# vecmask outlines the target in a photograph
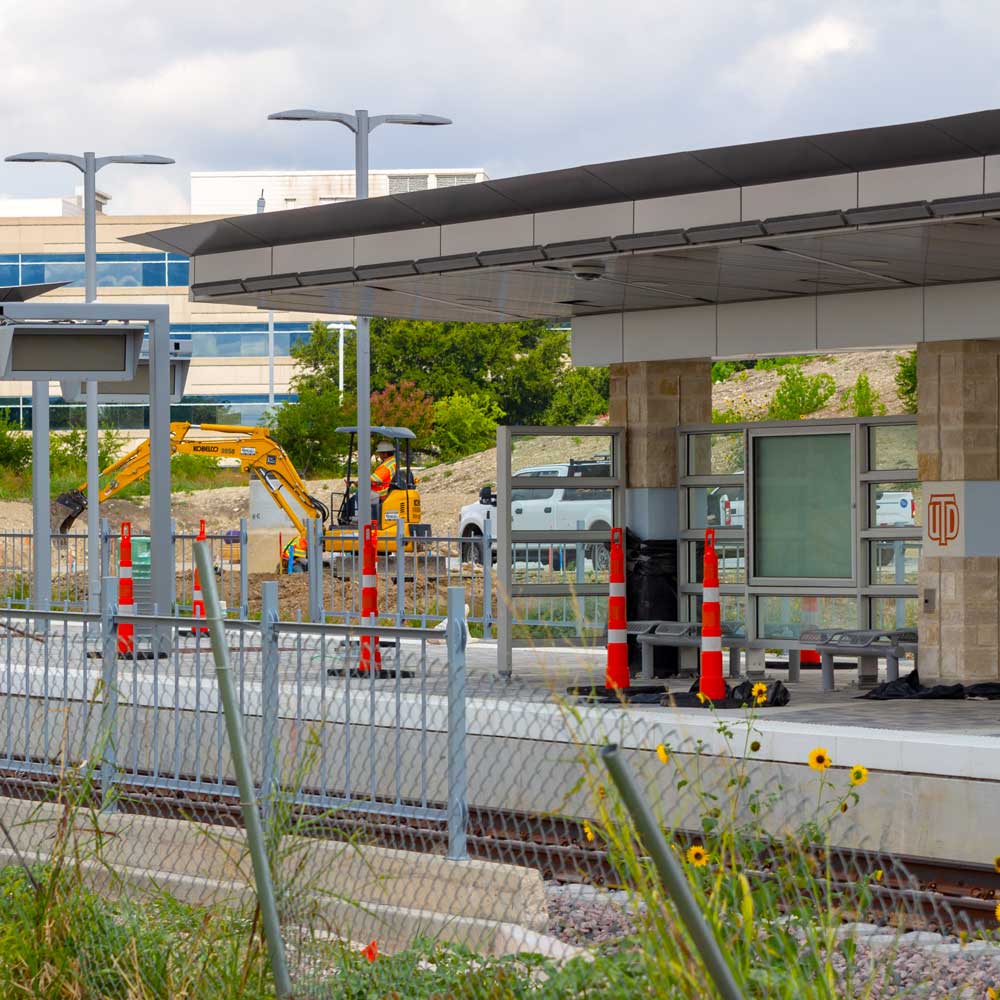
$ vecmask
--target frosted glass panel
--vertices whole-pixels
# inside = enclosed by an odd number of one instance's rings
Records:
[[[755,572],[758,577],[783,578],[848,579],[852,577],[852,475],[850,434],[839,433],[761,437],[755,438]]]

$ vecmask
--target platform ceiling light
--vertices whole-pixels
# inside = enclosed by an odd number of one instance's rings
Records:
[[[416,271],[421,274],[432,273],[440,273],[453,271],[474,269],[480,266],[479,257],[474,253],[468,253],[439,257],[422,259],[415,262]]]
[[[481,251],[478,255],[483,266],[506,266],[537,262],[545,260],[545,254],[540,246],[525,246],[514,248],[486,251]]]
[[[1000,193],[992,193],[988,194],[964,196],[936,199],[930,203],[930,210],[934,216],[960,215],[972,213],[1000,211]]]
[[[847,224],[843,211],[837,210],[820,213],[807,213],[770,218],[763,221],[763,227],[768,234],[778,235],[824,229],[839,228]]]
[[[659,231],[636,234],[623,234],[612,238],[613,245],[620,251],[629,251],[653,249],[663,249],[687,244],[688,240],[683,229],[673,229],[671,230]]]
[[[593,239],[559,242],[544,245],[543,250],[547,259],[563,259],[575,257],[586,257],[611,253],[615,250],[610,238],[591,238]]]
[[[298,277],[299,283],[303,286],[339,284],[356,282],[357,276],[353,268],[336,268],[305,272],[299,272]]]
[[[720,225],[713,225],[690,228],[686,230],[686,236],[691,243],[713,242],[749,238],[764,235],[764,228],[759,220],[736,222]]]
[[[133,378],[145,333],[145,327],[103,326],[76,324],[40,324],[13,324],[0,327],[0,357],[4,365],[0,369],[0,378],[27,381],[74,379],[120,381]]]
[[[247,291],[253,292],[286,289],[300,286],[298,276],[293,273],[244,279],[243,284]]]
[[[374,279],[408,276],[417,273],[414,261],[396,261],[359,266],[355,269],[359,279],[363,281]]]
[[[852,209],[845,211],[845,216],[849,224],[856,225],[894,222],[913,221],[929,217],[931,213],[929,204],[925,201],[916,201]]]
[[[221,281],[193,284],[190,289],[193,294],[203,294],[211,296],[235,294],[244,293],[246,290],[241,280],[226,280]]]

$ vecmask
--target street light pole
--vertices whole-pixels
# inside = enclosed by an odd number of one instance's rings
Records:
[[[58,162],[72,165],[84,174],[84,231],[85,301],[90,304],[97,299],[96,177],[98,170],[111,163],[152,165],[175,163],[171,158],[144,154],[97,157],[94,152],[85,152],[82,157],[71,154],[28,152],[6,156],[7,162]],[[97,381],[89,380],[86,384],[86,415],[87,517],[88,611],[95,612],[100,609],[101,574],[100,557],[98,390]],[[33,393],[33,407],[42,402],[45,410],[44,423],[48,428],[48,386],[46,382],[44,393]],[[46,508],[50,498],[46,494],[44,498]],[[48,519],[47,508],[43,514]],[[154,347],[150,344],[150,355]]]
[[[275,355],[274,332],[274,311],[269,309],[268,314],[267,343],[268,357],[268,402],[272,407],[274,403],[274,369]],[[263,188],[257,203],[257,214],[264,213],[266,206]]]
[[[356,110],[354,114],[303,109],[297,109],[269,114],[269,120],[310,121],[335,122],[349,128],[355,135],[355,199],[368,198],[369,138],[371,132],[382,124],[399,124],[432,126],[452,124],[450,119],[424,114],[387,114],[371,116],[366,109]],[[370,475],[362,474],[363,462],[370,468],[371,443],[370,392],[370,317],[358,315],[356,319],[356,356],[358,455],[358,506],[359,530],[371,517],[371,498]]]

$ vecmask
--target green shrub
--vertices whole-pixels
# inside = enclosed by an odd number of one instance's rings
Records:
[[[742,423],[763,420],[767,415],[766,407],[758,406],[751,403],[745,395],[731,405],[712,409],[712,422],[718,424]]]
[[[609,373],[606,367],[581,367],[564,370],[554,389],[550,403],[543,416],[542,423],[549,426],[570,426],[580,424],[587,424],[608,411],[609,387]]]
[[[405,427],[413,431],[416,436],[415,446],[419,449],[425,448],[432,437],[434,418],[434,401],[411,381],[404,380],[398,385],[391,383],[380,391],[372,393],[370,399],[370,415],[372,425]]]
[[[811,356],[798,356],[791,355],[766,358],[761,358],[756,361],[755,366],[757,370],[766,371],[771,371],[780,370],[789,366],[801,366],[811,361],[816,360]]]
[[[496,426],[504,415],[502,410],[486,396],[479,394],[466,395],[455,393],[445,399],[437,401],[434,405],[435,434],[434,441],[441,461],[448,462],[485,449],[495,443]]]
[[[886,414],[886,408],[877,390],[872,389],[867,373],[859,374],[854,386],[842,392],[841,399],[844,404],[849,406],[856,417],[867,417]]]
[[[895,381],[897,394],[903,405],[904,412],[914,414],[918,412],[918,387],[917,364],[917,352],[914,350],[895,356],[897,369],[895,375]]]
[[[806,375],[798,365],[791,365],[783,375],[768,408],[768,417],[773,420],[797,420],[823,407],[833,395],[836,389],[835,380],[827,373],[819,373],[815,375]]]
[[[17,428],[11,423],[4,419],[0,419],[0,468],[17,473],[25,472],[31,464],[32,449],[30,436]]]
[[[725,382],[735,374],[743,370],[755,367],[755,361],[730,360],[713,362],[711,374],[713,383],[718,383]]]

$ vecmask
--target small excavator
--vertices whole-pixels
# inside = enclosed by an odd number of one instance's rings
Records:
[[[350,434],[345,487],[335,524],[330,517],[330,506],[311,494],[285,451],[269,434],[266,428],[234,425],[172,422],[170,437],[171,454],[194,454],[216,459],[236,459],[243,469],[262,483],[275,504],[288,516],[302,540],[306,537],[306,520],[319,517],[324,527],[324,551],[332,554],[358,551],[357,499],[352,490],[352,466],[356,428],[337,428],[337,432]],[[394,551],[398,520],[403,521],[407,538],[429,534],[429,526],[420,524],[420,499],[411,470],[410,442],[415,436],[407,428],[372,426],[372,434],[390,440],[395,448],[397,472],[388,490],[378,501],[379,551]],[[150,472],[150,451],[148,439],[101,472],[99,502],[110,500],[130,484],[144,479]],[[86,482],[77,489],[61,494],[52,502],[50,518],[54,535],[65,535],[87,507]],[[412,550],[412,542],[407,542],[406,552]]]

